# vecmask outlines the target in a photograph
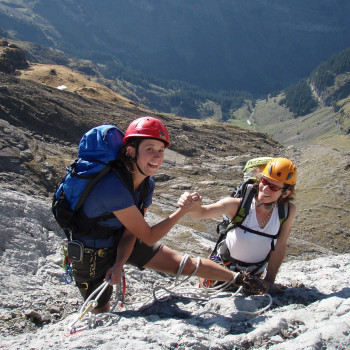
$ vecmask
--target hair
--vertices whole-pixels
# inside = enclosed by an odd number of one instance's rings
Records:
[[[292,192],[286,197],[282,197],[277,201],[280,203],[285,204],[283,203],[288,203],[293,200],[294,200],[295,196],[295,185],[289,185],[285,184],[284,187],[286,189]]]
[[[122,145],[118,156],[116,160],[121,161],[129,172],[132,173],[134,172],[133,164],[135,161],[127,152],[127,147],[130,146],[136,149],[136,155],[137,153],[140,142],[144,139],[143,138],[133,137],[134,138],[129,138],[127,142]]]

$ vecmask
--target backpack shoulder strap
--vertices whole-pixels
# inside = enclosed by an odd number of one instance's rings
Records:
[[[244,220],[248,214],[249,212],[252,201],[256,193],[256,189],[254,188],[253,184],[248,184],[244,190],[243,196],[240,204],[236,214],[232,220],[231,221],[226,230],[227,231],[238,225],[240,225]]]
[[[243,197],[245,192],[248,185],[254,185],[256,182],[256,180],[252,178],[250,178],[240,183],[240,185],[231,193],[231,197],[237,198],[241,198]]]
[[[224,215],[223,221],[217,226],[217,233],[220,234],[215,246],[211,255],[216,254],[219,244],[226,236],[228,231],[234,227],[240,225],[248,214],[254,196],[256,192],[256,190],[252,184],[248,184],[242,189],[243,193],[243,196],[236,214],[230,223],[228,216]]]
[[[121,161],[116,160],[113,163],[112,169],[115,173],[118,176],[125,186],[129,191],[135,200],[134,191],[134,185],[132,176],[125,166]],[[138,203],[135,203],[143,215],[144,215],[144,202],[146,198],[149,193],[150,187],[149,177],[147,177],[143,182],[141,186],[142,186],[140,196]]]
[[[144,203],[149,193],[150,189],[150,180],[148,176],[143,182],[139,200],[138,207],[142,214],[145,215],[145,212]]]
[[[289,214],[289,204],[287,203],[281,204],[283,203],[278,203],[278,213],[279,215],[280,225],[282,225],[284,221],[288,218]]]
[[[121,161],[115,160],[112,164],[112,171],[117,175],[124,185],[133,196],[134,190],[134,186],[132,176],[125,166]]]
[[[76,205],[75,209],[76,213],[83,205],[87,197],[93,188],[97,183],[100,180],[111,171],[111,167],[112,168],[110,164],[107,164],[101,171],[97,173],[92,176],[90,176],[90,180],[87,184],[79,198],[79,199]],[[78,176],[80,175],[76,174],[74,175],[80,177]],[[87,177],[83,177],[81,178],[85,178]]]

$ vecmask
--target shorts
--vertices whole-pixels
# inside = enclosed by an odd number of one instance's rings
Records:
[[[97,252],[98,250],[88,248],[84,248],[83,262],[72,262],[72,270],[75,281],[84,300],[86,300],[93,292],[97,288],[103,283],[107,270],[115,263],[115,250],[110,249],[107,255],[102,257],[98,256]],[[109,285],[104,292],[99,298],[97,308],[101,308],[110,300],[113,290],[113,286]]]
[[[147,245],[138,239],[137,239],[133,250],[127,262],[127,264],[133,265],[133,266],[137,267],[142,270],[144,269],[143,266],[145,265],[153,258],[163,245],[162,244],[158,242],[151,246]]]
[[[82,262],[72,262],[72,269],[75,281],[84,300],[88,298],[94,290],[100,286],[104,281],[107,270],[114,265],[116,257],[116,249],[109,249],[106,256],[99,256],[97,253],[98,250],[88,248],[84,248],[84,257]],[[127,262],[129,264],[139,268],[140,269],[150,261],[163,245],[159,243],[149,246],[137,239],[133,250]],[[96,308],[100,308],[107,304],[111,297],[113,290],[113,286],[109,285],[98,299],[98,304]]]

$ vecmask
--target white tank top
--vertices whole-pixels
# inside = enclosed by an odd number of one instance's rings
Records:
[[[231,257],[237,260],[248,263],[257,263],[263,261],[269,253],[271,249],[271,238],[262,236],[246,231],[239,227],[238,227],[228,231],[226,239],[226,243]],[[242,224],[251,229],[273,236],[277,234],[280,227],[280,224],[277,205],[274,208],[271,217],[266,225],[263,229],[259,226],[256,215],[255,199],[253,199],[249,213]],[[276,243],[276,238],[273,242]]]

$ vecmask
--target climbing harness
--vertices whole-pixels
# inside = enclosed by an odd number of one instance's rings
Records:
[[[98,304],[98,300],[110,283],[110,280],[104,282],[89,296],[82,306],[77,317],[68,325],[68,329],[71,334],[95,327],[97,323],[110,317],[118,317],[118,322],[121,318],[121,315],[115,313],[116,306],[125,307],[133,305],[142,304],[140,310],[151,306],[150,303],[154,301],[161,302],[167,302],[171,297],[175,297],[198,301],[208,301],[225,293],[231,293],[231,297],[235,297],[243,290],[240,286],[237,291],[233,293],[226,290],[233,284],[235,284],[238,274],[234,276],[230,282],[225,282],[218,286],[208,288],[201,284],[201,288],[187,285],[182,285],[197,273],[201,260],[198,256],[196,267],[192,273],[181,280],[180,279],[181,274],[190,256],[185,254],[180,264],[173,284],[168,287],[157,285],[153,287],[153,299],[148,295],[137,294],[130,303],[125,301],[125,275],[123,274],[122,284],[116,285],[116,300],[109,313],[94,314],[91,312]],[[268,305],[262,309],[252,312],[250,311],[238,310],[235,312],[256,316],[264,312],[270,308],[272,304],[272,298],[269,294],[265,294],[269,299]],[[216,316],[228,316],[234,312],[224,314],[215,313],[208,311],[203,311],[193,316],[194,319],[205,314],[210,314]],[[74,326],[79,322],[84,324],[80,326]]]

